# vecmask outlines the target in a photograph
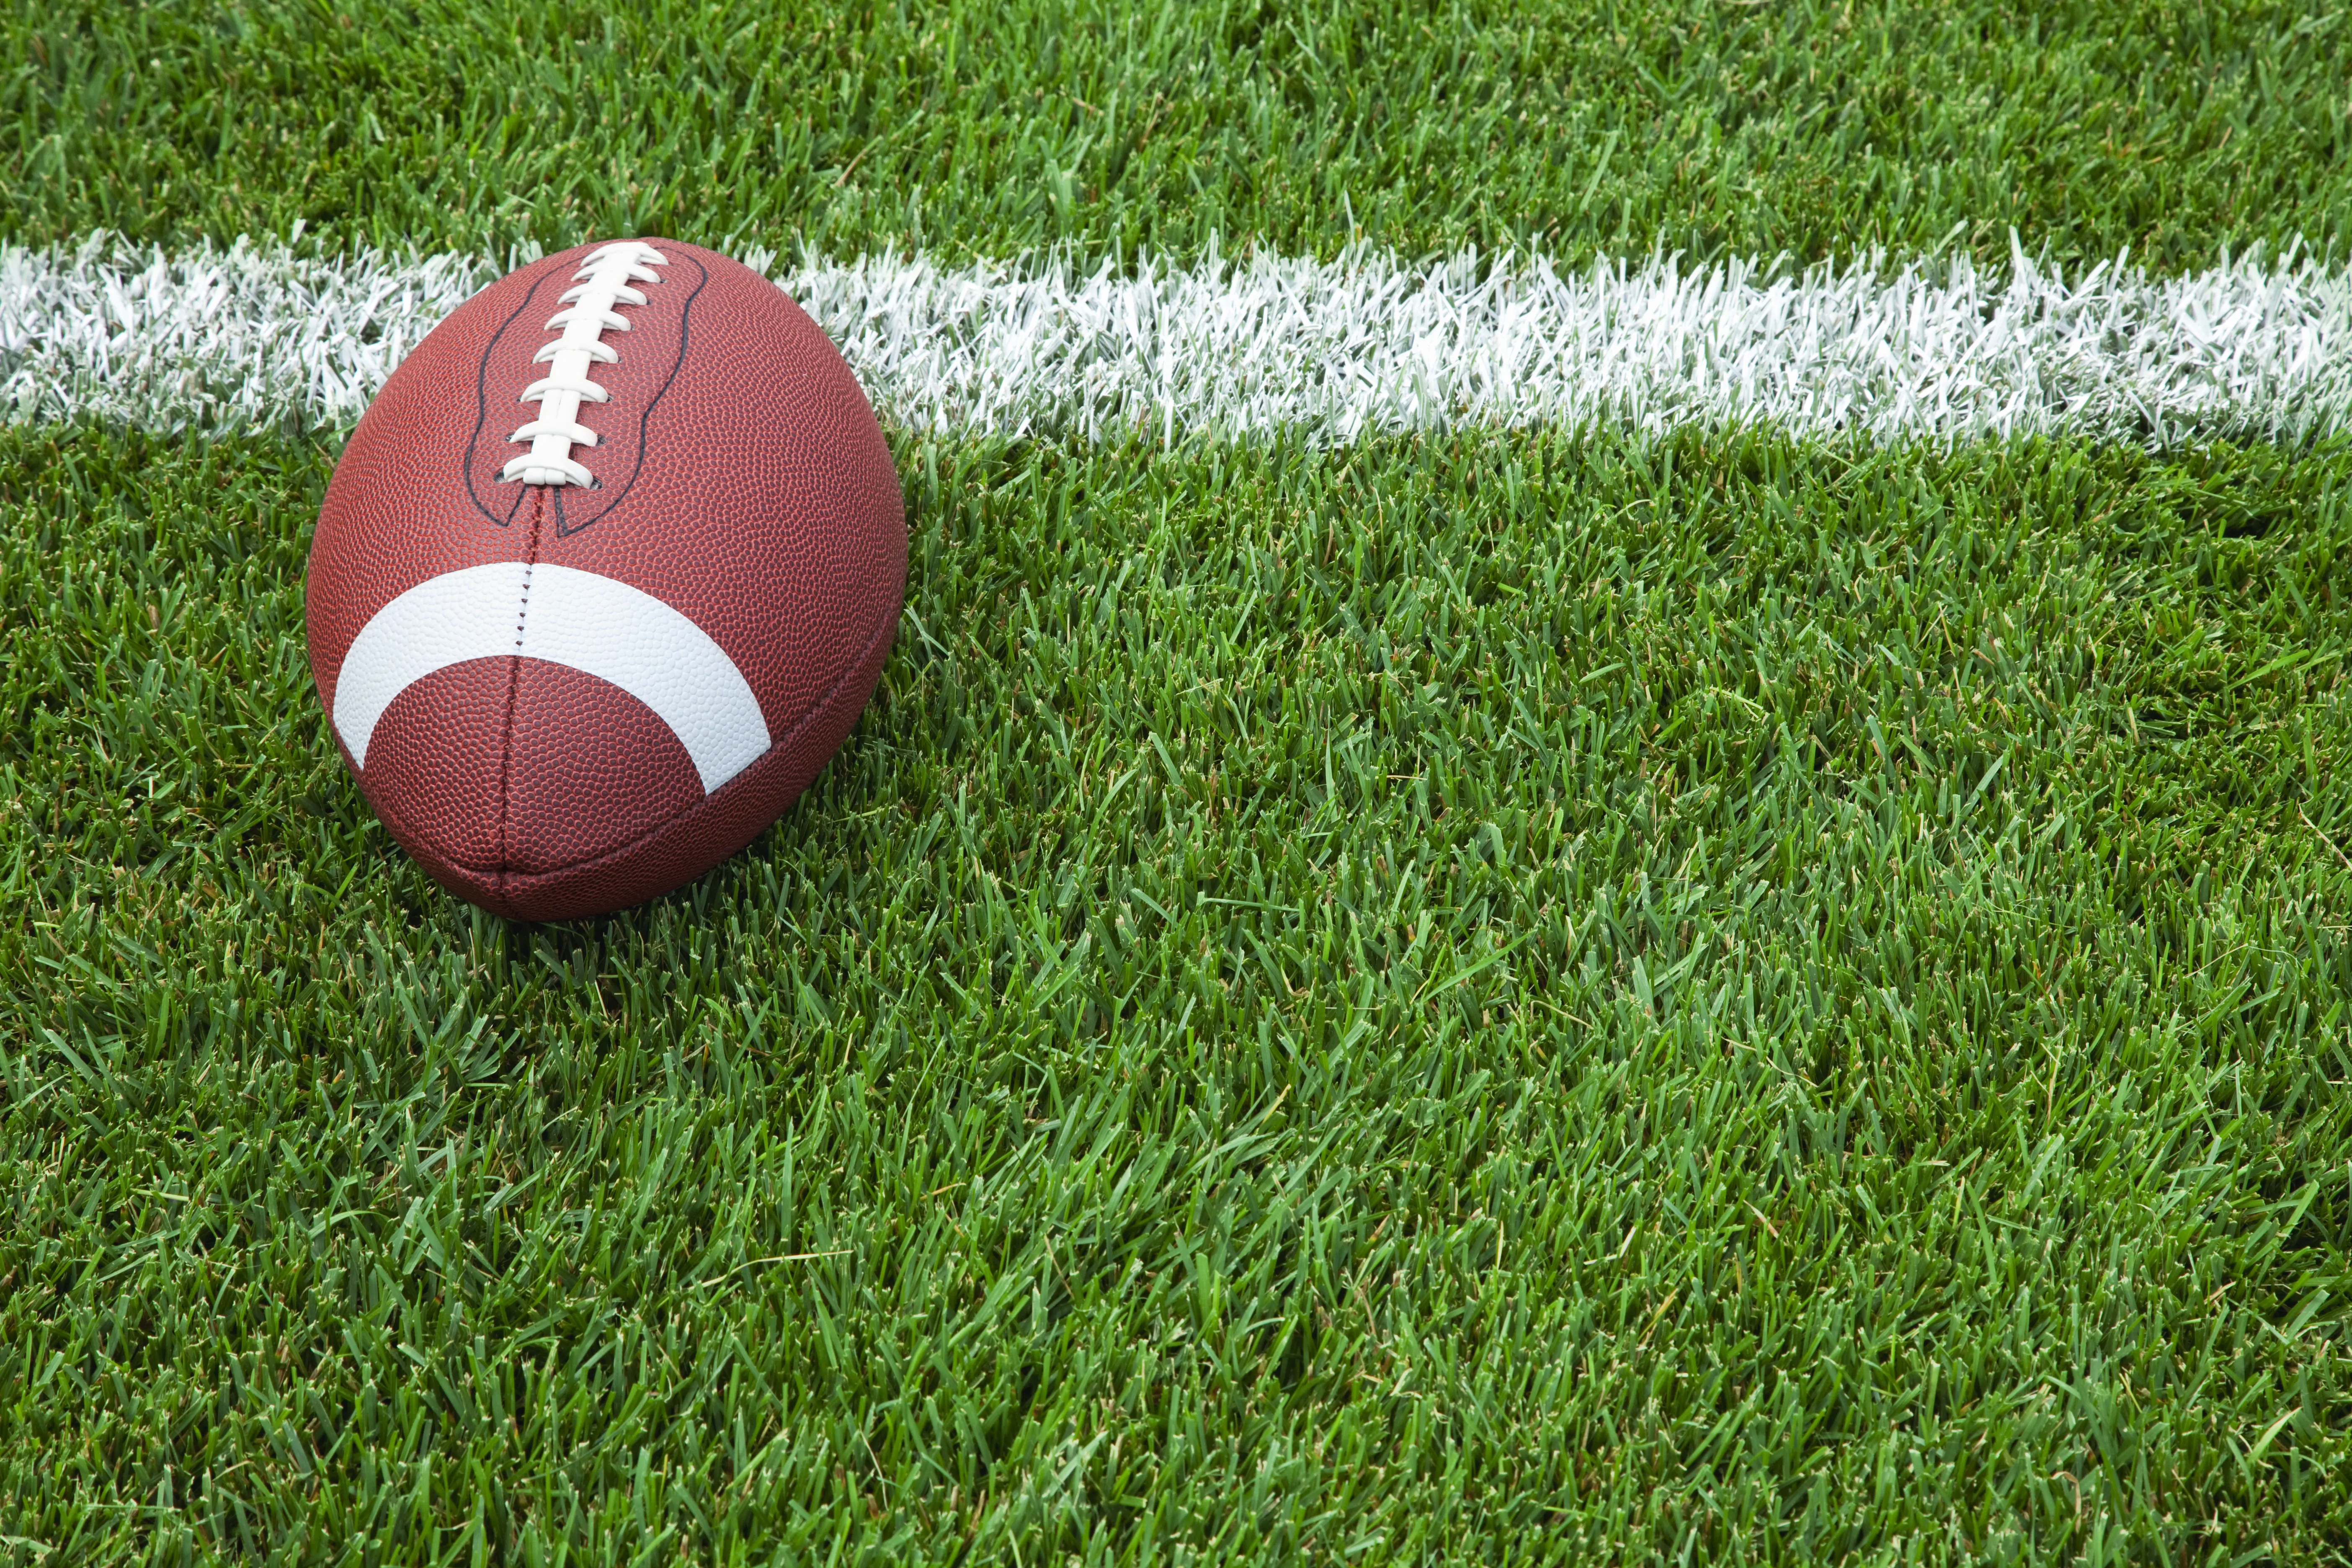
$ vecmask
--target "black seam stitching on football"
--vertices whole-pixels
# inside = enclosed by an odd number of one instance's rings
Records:
[[[531,582],[535,571],[541,526],[545,506],[545,487],[531,487],[540,491],[540,502],[535,505],[526,550],[525,569],[516,621],[516,647],[509,658],[509,675],[502,731],[500,770],[498,793],[499,824],[494,879],[502,888],[509,876],[512,855],[509,840],[512,763],[520,672],[523,662],[521,648]]]

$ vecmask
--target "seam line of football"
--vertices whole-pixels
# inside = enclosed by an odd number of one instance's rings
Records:
[[[510,842],[512,763],[520,675],[531,584],[536,566],[541,528],[548,492],[546,487],[533,487],[535,493],[520,592],[503,722],[499,800],[498,865],[491,878],[502,894],[511,875],[512,847]]]

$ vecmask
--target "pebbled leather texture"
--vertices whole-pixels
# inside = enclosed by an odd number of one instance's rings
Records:
[[[362,648],[352,679],[375,683],[343,713],[380,710],[358,742],[335,730],[346,763],[394,837],[448,890],[514,919],[555,920],[598,914],[645,900],[700,875],[747,844],[795,800],[847,734],[877,683],[900,615],[907,558],[903,505],[895,468],[870,405],[831,342],[778,288],[745,267],[699,247],[650,239],[669,260],[642,306],[619,306],[632,328],[604,337],[619,358],[593,371],[612,399],[581,408],[598,445],[574,449],[597,488],[499,485],[496,472],[522,448],[505,438],[533,416],[520,392],[546,371],[530,358],[551,337],[543,325],[593,245],[549,257],[497,282],[451,314],[397,369],[360,421],[330,483],[312,544],[305,605],[312,676],[330,716],[337,714],[337,680],[363,628],[411,589],[472,619],[387,616],[405,643]],[[511,639],[503,606],[428,584],[448,574],[510,563],[522,569],[460,580],[515,584]],[[654,605],[613,617],[608,648],[593,606],[635,605],[644,595],[684,617],[701,637],[667,624]],[[531,577],[541,563],[560,569],[536,578],[548,622],[530,635]],[[667,709],[682,736],[635,689]]]

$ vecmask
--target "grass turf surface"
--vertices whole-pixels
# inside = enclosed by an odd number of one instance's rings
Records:
[[[369,1562],[950,1558],[1699,1556],[1820,1560],[2342,1560],[2352,1430],[2352,700],[2345,685],[2352,447],[2150,456],[2061,444],[1936,452],[1547,433],[1333,451],[898,442],[915,547],[908,623],[874,710],[810,796],[743,857],[648,909],[574,928],[509,927],[447,900],[394,850],[334,761],[300,660],[299,563],[335,437],[160,442],[131,431],[0,433],[0,1553],[13,1565],[249,1553]],[[1254,241],[1327,254],[1360,226],[1404,250],[1537,241],[1559,257],[1963,244],[2201,266],[2221,244],[2342,239],[2352,218],[2341,16],[2304,7],[1558,7],[801,10],[653,5],[608,21],[516,5],[55,6],[6,20],[0,228],[39,244],[104,224],[164,242],[287,228],[425,249],[626,231],[963,255]]]
[[[1807,258],[1958,242],[1999,261],[2012,225],[2069,265],[2130,247],[2158,268],[2206,265],[2221,244],[2352,243],[2352,100],[2340,63],[2352,37],[2347,13],[2302,5],[1700,3],[1122,5],[1065,3],[783,6],[653,0],[604,16],[513,0],[298,0],[243,5],[64,0],[5,23],[11,69],[0,81],[0,233],[42,241],[103,226],[156,240],[283,235],[299,218],[334,242],[465,249],[656,231],[699,241],[804,242],[843,256],[892,243],[992,257],[1065,240],[1087,254],[1197,251],[1212,236],[1326,255],[1361,228],[1404,251],[1532,244],[1567,261],[1665,248]]]
[[[870,716],[810,796],[743,857],[647,909],[571,929],[508,926],[441,896],[375,825],[326,745],[299,653],[299,559],[332,447],[23,433],[7,438],[5,815],[5,1224],[0,1224],[0,1529],[80,1562],[175,1546],[421,1562],[481,1540],[536,1561],[878,1552],[1091,1560],[1188,1546],[1213,1557],[1606,1554],[2048,1560],[2122,1543],[2177,1562],[2219,1548],[2312,1561],[2343,1543],[2352,1398],[2346,1352],[2352,793],[2345,784],[2352,453],[2218,452],[2174,459],[2057,447],[1927,455],[1541,436],[1328,453],[904,447],[916,532],[908,626]]]

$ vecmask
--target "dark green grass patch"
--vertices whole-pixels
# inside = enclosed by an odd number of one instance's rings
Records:
[[[299,220],[335,243],[472,247],[645,233],[858,253],[887,243],[997,255],[1066,241],[1087,255],[1196,252],[1213,236],[1326,254],[1360,229],[1406,251],[1532,244],[1570,261],[1667,248],[1814,258],[1957,243],[2003,258],[2011,226],[2067,263],[2136,251],[2162,268],[2207,264],[2220,247],[2301,236],[2325,249],[2352,237],[2352,19],[2318,5],[1778,3],[1501,3],[1118,5],[1045,0],[979,5],[782,5],[662,0],[609,9],[520,0],[69,1],[13,8],[0,33],[0,233],[43,242],[104,226],[156,240],[284,235]]]
[[[1645,445],[1548,435],[1324,453],[901,446],[915,539],[908,616],[876,706],[814,792],[743,857],[647,909],[563,929],[509,926],[446,899],[393,847],[332,758],[299,654],[299,563],[328,449],[17,432],[0,450],[0,1557],[50,1565],[196,1552],[368,1561],[965,1561],[1591,1559],[2326,1561],[2348,1535],[2352,1020],[2350,453],[1822,452],[1751,437]]]

